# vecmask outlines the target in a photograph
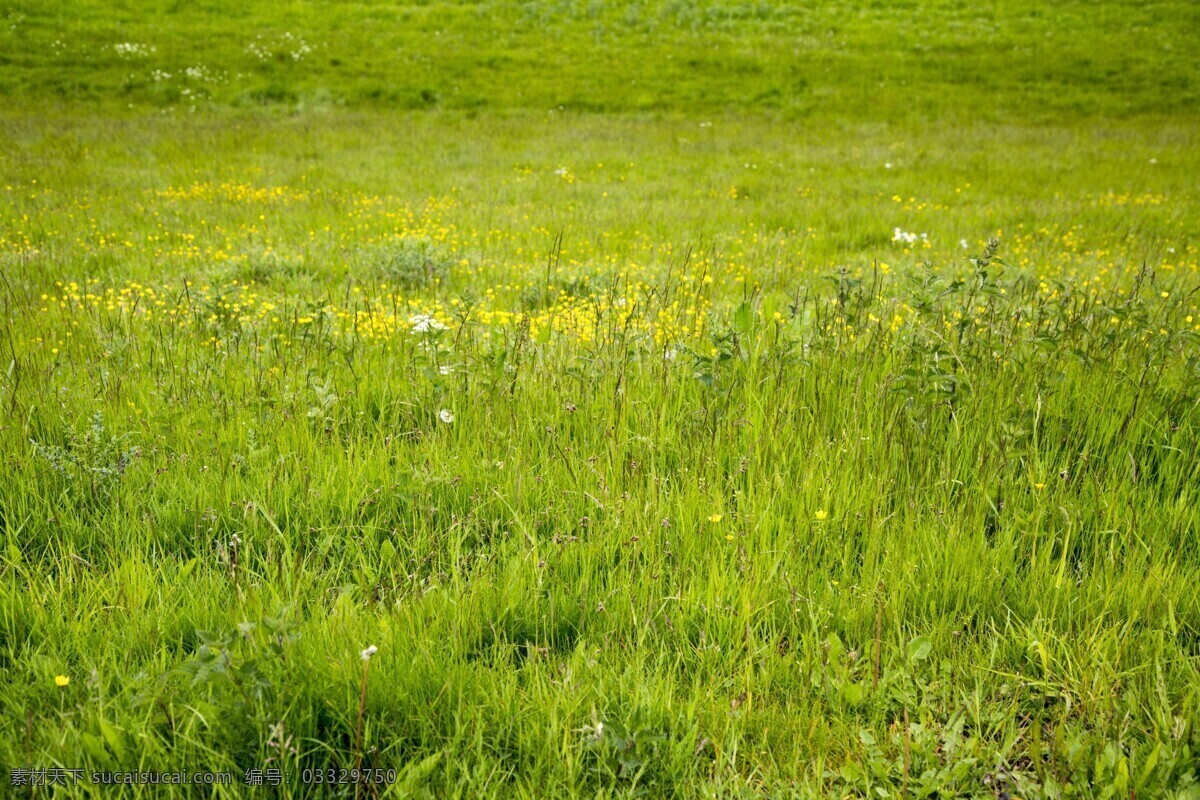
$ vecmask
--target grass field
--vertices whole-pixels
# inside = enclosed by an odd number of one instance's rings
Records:
[[[0,797],[1200,797],[1200,63],[1191,40],[1200,23],[1196,3],[787,4],[678,0],[629,4],[0,2]],[[100,772],[228,772],[225,786],[112,786]],[[25,785],[52,768],[84,770],[53,787]],[[248,786],[248,770],[279,770],[281,785]]]

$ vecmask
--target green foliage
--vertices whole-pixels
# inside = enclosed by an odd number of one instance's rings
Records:
[[[409,290],[435,287],[447,281],[451,273],[451,258],[435,244],[427,240],[410,238],[402,238],[369,249],[360,254],[364,272],[374,280]]]
[[[299,636],[285,612],[277,616],[262,618],[261,625],[251,622],[238,623],[236,630],[212,632],[196,630],[195,634],[199,641],[194,656],[177,667],[180,673],[189,677],[193,686],[217,686],[226,685],[236,690],[229,706],[241,713],[258,716],[260,708],[279,701],[278,690],[260,664],[260,659],[265,656],[283,665],[286,660],[286,646]],[[233,652],[239,644],[243,653],[236,662]]]
[[[107,502],[140,450],[129,444],[129,435],[110,434],[104,427],[101,412],[95,412],[88,426],[81,430],[74,427],[63,427],[62,444],[31,441],[33,451],[45,466],[58,477],[64,493],[81,508],[93,510]]]
[[[1200,449],[1200,267],[1194,3],[795,5],[713,1],[245,5],[0,1],[0,740],[0,765],[138,771],[229,770],[232,788],[162,787],[163,796],[241,796],[245,770],[281,767],[284,797],[377,796],[373,788],[305,784],[303,769],[395,769],[396,783],[378,797],[1200,797]]]

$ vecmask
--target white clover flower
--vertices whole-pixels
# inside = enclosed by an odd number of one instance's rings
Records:
[[[439,374],[444,375],[450,375],[453,371],[453,367],[450,365],[443,365],[439,367]]]
[[[441,422],[448,424],[453,423],[455,419],[453,412],[448,409],[443,409],[439,411],[438,417]]]
[[[962,249],[967,249],[969,248],[969,244],[967,240],[965,239],[960,239],[959,243]]]
[[[884,168],[889,170],[893,168],[893,164],[891,162],[887,162],[884,164]]]
[[[360,652],[360,657],[364,662],[369,660],[379,650],[375,645],[371,645],[361,651]]]

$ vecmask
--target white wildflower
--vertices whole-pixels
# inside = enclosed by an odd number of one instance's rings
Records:
[[[411,333],[421,333],[434,332],[443,330],[447,327],[429,314],[418,314],[409,318],[409,322],[412,326]]]
[[[907,232],[896,226],[893,232],[892,242],[908,244],[915,244],[918,240],[927,238],[926,234],[919,234],[911,232]]]
[[[113,49],[117,54],[126,59],[139,58],[145,58],[156,51],[156,47],[138,43],[131,43],[127,42],[113,45]]]
[[[453,412],[448,409],[443,409],[439,411],[438,417],[441,422],[448,424],[453,423],[455,419]]]
[[[360,652],[360,658],[364,661],[369,661],[370,659],[378,650],[377,646],[371,645],[361,651]]]

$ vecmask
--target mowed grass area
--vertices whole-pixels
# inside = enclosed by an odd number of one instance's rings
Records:
[[[119,787],[69,781],[53,796],[514,797],[1200,797],[1200,510],[1200,199],[1192,4],[866,7],[706,3],[250,6],[0,4],[0,309],[0,761],[7,794],[50,796],[10,784],[19,768],[231,772],[231,786]],[[395,769],[387,785],[317,785],[311,769]],[[281,787],[246,787],[253,768],[282,769]]]

